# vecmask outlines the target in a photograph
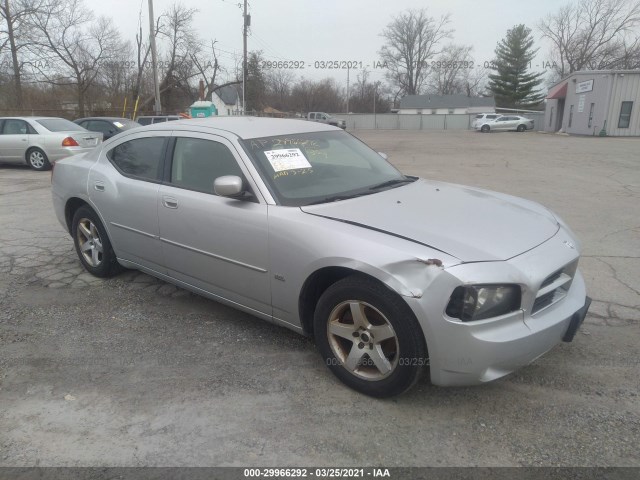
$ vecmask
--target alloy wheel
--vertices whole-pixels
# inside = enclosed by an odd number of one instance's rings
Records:
[[[77,231],[77,236],[79,248],[83,258],[91,267],[97,267],[103,262],[103,245],[98,230],[91,220],[87,218],[83,218],[78,222]]]
[[[348,300],[337,305],[331,313],[327,326],[327,334],[330,346],[333,353],[342,366],[355,376],[371,381],[379,380],[388,376],[392,373],[398,364],[399,358],[399,345],[397,336],[390,322],[380,311],[371,305],[362,301]]]
[[[29,157],[29,161],[32,167],[36,169],[42,169],[45,165],[45,158],[42,152],[38,151],[39,150],[35,150],[30,153]]]

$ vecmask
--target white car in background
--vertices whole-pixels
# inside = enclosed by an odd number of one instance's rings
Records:
[[[476,115],[472,122],[472,127],[475,128],[479,125],[483,125],[482,124],[487,121],[494,120],[502,116],[502,114],[496,113],[482,113],[477,115]]]
[[[492,131],[512,131],[523,132],[527,130],[532,130],[534,127],[534,121],[525,117],[508,115],[502,115],[495,119],[487,119],[482,122],[475,123],[475,129],[485,133]]]
[[[92,132],[66,119],[54,117],[0,117],[0,162],[24,164],[25,162],[34,170],[49,170],[53,162],[63,158],[88,152],[101,143],[103,138],[103,133]]]

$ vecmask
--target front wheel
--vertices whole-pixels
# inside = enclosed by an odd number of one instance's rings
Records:
[[[93,275],[99,277],[109,277],[118,272],[120,268],[105,229],[97,214],[93,210],[87,206],[83,206],[78,209],[73,216],[72,225],[72,232],[75,248],[78,256],[82,264],[87,271]]]
[[[46,154],[41,150],[37,148],[33,148],[27,151],[27,162],[30,167],[35,170],[40,171],[49,170],[51,167],[51,165]]]
[[[490,127],[487,125],[483,125],[481,128],[481,132],[484,133],[488,133],[490,131]]]
[[[327,365],[342,382],[361,393],[380,398],[397,395],[409,389],[415,384],[428,361],[422,331],[412,311],[400,296],[375,280],[355,275],[339,281],[325,291],[318,302],[314,318],[314,331],[317,346]]]

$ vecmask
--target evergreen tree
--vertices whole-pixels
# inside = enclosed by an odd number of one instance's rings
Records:
[[[489,90],[493,93],[498,107],[509,108],[529,108],[537,106],[543,100],[544,96],[537,88],[542,82],[543,73],[529,73],[532,61],[538,50],[532,48],[534,41],[531,35],[531,30],[524,25],[520,24],[509,30],[505,38],[501,40],[495,50],[496,56],[492,68],[496,73],[490,75]]]

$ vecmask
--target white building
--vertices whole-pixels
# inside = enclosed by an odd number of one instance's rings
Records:
[[[594,135],[605,134],[611,136],[640,136],[640,70],[606,70],[604,71],[584,71],[574,72],[553,86],[547,96],[545,111],[544,130],[548,132],[560,131],[571,134]]]
[[[471,97],[464,95],[407,95],[401,99],[398,114],[464,114],[491,113],[495,112],[495,101],[493,97]]]
[[[232,85],[228,85],[217,90],[212,93],[212,102],[216,107],[219,116],[228,116],[241,114],[242,108],[240,99],[236,88]]]

